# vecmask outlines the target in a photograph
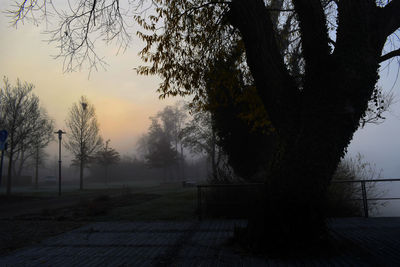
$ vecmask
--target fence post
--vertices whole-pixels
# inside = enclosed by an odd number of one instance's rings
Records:
[[[198,205],[197,209],[198,215],[198,220],[201,221],[202,219],[202,205],[201,201],[202,203],[201,194],[201,186],[199,185],[197,185],[198,193]]]
[[[364,214],[365,218],[368,218],[369,217],[368,210],[367,194],[366,190],[365,181],[361,181],[362,196],[363,202]]]

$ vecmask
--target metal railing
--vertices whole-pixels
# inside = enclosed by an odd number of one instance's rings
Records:
[[[360,199],[352,199],[355,200],[362,200],[363,206],[364,217],[368,218],[369,216],[368,200],[375,201],[396,200],[400,200],[400,197],[382,197],[368,198],[367,194],[366,183],[388,182],[396,182],[400,181],[400,179],[398,178],[394,178],[392,179],[378,179],[358,180],[333,180],[332,183],[360,183],[361,189],[361,194],[362,198]]]
[[[392,179],[379,179],[357,180],[332,180],[332,183],[338,183],[336,184],[345,183],[360,183],[361,189],[361,199],[350,199],[353,200],[362,200],[363,206],[363,211],[364,217],[369,218],[369,212],[368,201],[381,201],[396,200],[400,200],[400,197],[380,197],[368,198],[367,194],[367,190],[366,183],[395,182],[399,182],[400,178],[394,178]],[[198,219],[202,220],[203,207],[202,202],[203,202],[202,195],[202,188],[231,188],[238,187],[236,188],[252,187],[256,187],[263,186],[263,183],[248,183],[246,184],[209,184],[197,185],[197,205]]]

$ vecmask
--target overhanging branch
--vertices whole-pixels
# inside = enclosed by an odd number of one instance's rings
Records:
[[[400,49],[399,49],[392,51],[384,55],[379,58],[379,63],[380,63],[387,60],[397,56],[400,56]]]

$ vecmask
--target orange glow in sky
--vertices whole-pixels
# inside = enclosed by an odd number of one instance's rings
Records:
[[[56,44],[48,44],[45,40],[49,37],[42,33],[45,29],[45,25],[35,26],[29,23],[18,25],[18,29],[10,26],[9,20],[4,13],[0,13],[0,75],[8,77],[13,85],[17,78],[35,85],[34,93],[39,96],[42,105],[55,121],[56,129],[60,128],[68,132],[65,126],[65,120],[69,110],[73,103],[78,101],[81,95],[87,96],[90,102],[94,104],[102,135],[104,139],[111,139],[111,145],[122,154],[132,155],[137,140],[146,130],[150,123],[149,118],[165,106],[173,104],[179,98],[172,98],[164,100],[159,100],[156,90],[160,81],[157,77],[148,77],[138,76],[134,69],[142,63],[137,54],[143,43],[136,41],[125,52],[116,55],[116,46],[99,47],[99,51],[109,65],[106,70],[101,69],[91,72],[90,78],[88,69],[83,69],[79,72],[63,73],[61,59],[56,60],[51,56],[58,55]],[[2,0],[0,7],[2,12],[8,8]]]

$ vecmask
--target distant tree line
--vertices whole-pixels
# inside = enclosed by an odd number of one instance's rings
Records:
[[[7,195],[11,195],[13,181],[22,176],[24,170],[34,170],[34,185],[38,189],[39,179],[39,167],[43,166],[48,156],[45,151],[50,142],[55,140],[54,122],[47,113],[44,107],[40,104],[39,97],[33,92],[34,88],[33,84],[17,80],[15,85],[11,84],[6,76],[4,77],[0,92],[0,130],[5,130],[8,132],[7,145],[5,152],[7,159],[6,181],[7,191]],[[73,155],[72,165],[79,166],[79,188],[83,190],[83,184],[84,170],[92,164],[98,163],[104,167],[105,180],[107,180],[108,167],[119,162],[119,153],[110,146],[110,140],[104,142],[99,133],[99,124],[98,124],[94,106],[90,103],[86,97],[82,96],[78,103],[74,103],[70,110],[66,121],[67,131],[67,137],[63,144]]]

